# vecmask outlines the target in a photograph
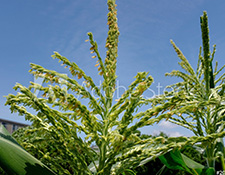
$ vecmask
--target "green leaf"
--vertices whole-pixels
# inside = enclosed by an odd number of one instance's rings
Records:
[[[213,168],[209,168],[204,166],[199,163],[198,163],[184,155],[178,150],[173,150],[159,157],[159,158],[163,164],[167,166],[168,168],[176,170],[183,170],[192,174],[201,175],[213,175],[215,174],[215,170]]]
[[[56,173],[54,173],[47,167],[38,160],[24,150],[8,132],[4,127],[3,125],[0,125],[0,165],[8,174],[23,175],[38,175],[42,174],[47,175],[53,175]]]
[[[169,152],[159,157],[159,158],[163,164],[165,164],[168,168],[177,170],[181,170],[188,171],[190,174],[190,171],[188,167],[186,165],[182,158],[180,151],[176,150],[173,150]]]
[[[203,169],[206,168],[204,166],[199,163],[198,163],[193,160],[182,154],[181,155],[183,160],[187,167],[193,170],[193,171],[199,173],[197,174],[201,174]]]
[[[206,169],[204,169],[202,170],[201,175],[214,175],[215,173],[215,169],[211,167],[210,167]]]

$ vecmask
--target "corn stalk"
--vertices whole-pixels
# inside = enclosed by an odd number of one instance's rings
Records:
[[[106,42],[106,57],[104,61],[99,53],[97,42],[95,41],[92,33],[88,33],[92,58],[97,59],[96,67],[98,68],[99,74],[104,80],[100,86],[96,86],[94,80],[83,71],[75,62],[71,62],[65,57],[56,52],[52,57],[59,60],[65,68],[69,68],[70,76],[53,70],[47,69],[39,65],[31,63],[31,68],[30,72],[37,78],[41,78],[45,81],[42,85],[32,82],[28,88],[20,84],[16,84],[14,89],[18,91],[17,95],[8,94],[6,105],[9,105],[12,112],[16,112],[26,117],[24,118],[32,122],[32,126],[14,135],[20,140],[22,145],[58,174],[90,174],[94,173],[100,175],[125,173],[128,169],[139,165],[139,163],[149,157],[154,158],[162,153],[172,149],[176,145],[172,144],[168,146],[162,145],[164,138],[154,138],[142,140],[138,137],[137,132],[139,128],[153,124],[169,116],[165,114],[155,117],[168,105],[167,103],[156,106],[145,111],[139,111],[140,106],[145,105],[149,105],[149,102],[143,100],[142,95],[150,86],[154,79],[145,72],[138,72],[135,79],[121,97],[115,103],[113,98],[116,87],[116,70],[117,58],[118,38],[119,34],[117,20],[117,13],[115,0],[108,0],[108,24],[109,28],[108,35]],[[88,101],[88,106],[84,105],[82,100],[79,100],[77,96],[84,98]],[[37,89],[43,96],[34,95]],[[80,136],[81,132],[86,138]],[[96,145],[96,149],[91,148]],[[81,79],[83,83],[79,83]]]
[[[224,162],[224,149],[223,138],[225,135],[225,123],[224,119],[225,115],[225,94],[224,96],[225,86],[224,82],[225,78],[225,74],[221,72],[224,69],[225,65],[218,70],[218,65],[217,61],[214,70],[212,65],[216,48],[214,44],[212,53],[210,53],[208,18],[205,11],[201,17],[201,25],[203,49],[200,46],[200,51],[198,61],[197,70],[195,71],[183,54],[173,41],[171,42],[180,60],[179,64],[184,71],[176,70],[166,74],[168,76],[175,76],[181,78],[182,81],[170,86],[173,90],[172,92],[165,92],[164,94],[153,100],[153,104],[158,105],[168,103],[168,105],[164,111],[171,115],[166,120],[190,130],[196,136],[186,138],[182,141],[178,141],[174,138],[177,144],[181,146],[189,144],[190,145],[195,145],[200,143],[204,151],[208,167],[215,168],[215,160],[219,158],[225,171]]]

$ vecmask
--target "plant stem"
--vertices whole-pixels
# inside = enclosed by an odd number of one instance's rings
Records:
[[[215,164],[214,149],[214,145],[210,143],[209,143],[206,149],[207,162],[207,166],[210,167],[215,168]]]
[[[224,157],[223,153],[220,157],[221,159],[221,163],[223,170],[224,172],[225,170],[225,165],[224,161]]]

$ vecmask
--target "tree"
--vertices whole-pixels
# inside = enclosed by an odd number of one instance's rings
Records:
[[[173,41],[171,42],[177,54],[181,61],[179,64],[184,71],[174,70],[170,73],[165,74],[168,76],[175,76],[181,78],[182,81],[170,86],[173,90],[172,92],[168,92],[155,99],[153,103],[156,105],[167,103],[168,105],[164,110],[168,115],[168,121],[188,129],[196,136],[188,137],[169,138],[170,142],[174,144],[175,147],[182,147],[185,145],[199,146],[196,144],[201,144],[201,148],[198,148],[205,156],[208,167],[215,168],[215,160],[219,159],[222,166],[225,171],[224,158],[224,149],[223,138],[225,135],[224,127],[225,129],[225,94],[224,96],[225,88],[224,79],[225,81],[225,74],[221,72],[224,69],[225,65],[218,70],[218,65],[217,61],[214,70],[213,67],[213,61],[216,48],[214,44],[213,51],[211,54],[210,52],[208,19],[206,11],[204,12],[200,19],[201,19],[201,25],[203,49],[200,46],[200,51],[198,61],[197,70],[195,71],[183,54]],[[218,75],[220,77],[216,79]]]
[[[150,104],[147,100],[142,98],[142,94],[150,86],[154,79],[145,72],[138,72],[134,81],[117,101],[114,102],[114,93],[116,89],[116,72],[117,58],[118,38],[119,34],[117,20],[117,13],[115,0],[108,0],[108,23],[109,29],[106,44],[106,57],[104,61],[99,54],[97,43],[94,41],[92,33],[88,33],[91,48],[92,58],[96,58],[99,74],[103,79],[102,84],[98,88],[91,77],[86,75],[84,71],[74,62],[69,61],[68,59],[56,52],[52,57],[59,60],[67,68],[68,66],[71,76],[47,69],[39,65],[31,63],[31,68],[30,72],[37,78],[39,77],[44,79],[44,84],[42,85],[32,82],[28,88],[17,83],[14,88],[19,91],[17,95],[8,94],[6,105],[10,105],[11,112],[17,112],[28,120],[32,122],[32,127],[28,128],[24,131],[25,136],[22,144],[28,149],[37,151],[35,155],[47,164],[58,174],[72,174],[76,173],[85,174],[119,174],[124,172],[128,169],[139,165],[141,161],[147,158],[157,156],[164,151],[171,149],[170,147],[161,148],[162,137],[155,138],[141,139],[137,136],[137,130],[142,127],[158,122],[168,115],[164,114],[156,118],[154,117],[165,108],[166,103],[152,108],[146,111],[138,111],[140,106]],[[89,101],[89,106],[83,105],[76,96],[76,94]],[[33,91],[38,90],[42,93],[42,97],[36,96]],[[98,151],[91,148],[91,144],[96,144]],[[40,149],[41,144],[47,145],[45,149]],[[85,138],[79,137],[81,132],[85,134]],[[85,86],[80,82],[78,79],[82,79]],[[28,112],[30,107],[35,112]],[[136,118],[137,122],[132,124]],[[25,142],[29,140],[29,144]]]

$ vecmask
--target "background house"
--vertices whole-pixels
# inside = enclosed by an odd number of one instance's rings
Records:
[[[9,132],[11,134],[16,130],[22,127],[24,127],[29,126],[29,125],[21,123],[8,120],[2,119],[0,119],[0,124],[2,124]]]

